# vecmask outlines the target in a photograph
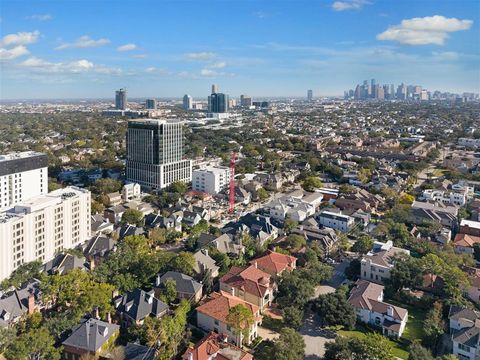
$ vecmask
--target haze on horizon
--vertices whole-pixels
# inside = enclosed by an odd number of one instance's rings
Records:
[[[260,97],[275,96],[305,96],[307,89],[313,89],[315,96],[339,95],[366,79],[375,78],[378,83],[400,83],[421,85],[431,91],[480,92],[480,2],[472,0],[460,1],[412,1],[392,2],[375,0],[313,1],[167,1],[157,2],[141,0],[124,2],[94,1],[71,2],[3,1],[0,13],[0,99],[111,98],[115,89],[127,86],[130,98],[153,97],[180,97],[187,93],[197,98],[206,97],[212,83],[218,84],[221,90],[233,96],[244,94]]]

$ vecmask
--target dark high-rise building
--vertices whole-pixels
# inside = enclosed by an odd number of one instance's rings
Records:
[[[241,95],[240,98],[240,106],[244,107],[248,107],[252,106],[252,97],[251,97],[247,95]]]
[[[187,94],[185,94],[183,98],[183,109],[185,110],[189,110],[193,108],[193,100],[191,96]]]
[[[118,110],[126,110],[128,106],[127,99],[127,90],[124,88],[117,91],[116,90],[115,103],[115,108]]]
[[[308,101],[312,101],[313,99],[313,90],[308,90],[307,93],[307,97]]]
[[[157,107],[157,103],[155,99],[147,99],[145,102],[145,108],[149,110],[155,110]]]
[[[192,161],[183,159],[184,152],[183,145],[183,133],[182,122],[177,121],[150,119],[137,119],[128,121],[127,138],[127,146],[126,177],[127,181],[137,183],[144,187],[151,189],[161,189],[166,187],[176,181],[182,181],[187,182],[191,181],[192,169]]]
[[[208,98],[208,112],[211,113],[227,113],[228,111],[229,96],[227,94],[219,93],[212,93]]]

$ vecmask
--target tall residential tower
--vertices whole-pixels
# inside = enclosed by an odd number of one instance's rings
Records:
[[[127,181],[138,183],[142,186],[149,189],[161,189],[166,187],[173,182],[178,181],[190,182],[192,175],[192,160],[183,160],[183,125],[181,121],[149,119],[136,119],[128,121],[127,140],[127,148],[126,177]]]
[[[118,110],[126,110],[128,106],[127,103],[127,90],[124,88],[117,91],[116,90],[115,103],[115,108]]]

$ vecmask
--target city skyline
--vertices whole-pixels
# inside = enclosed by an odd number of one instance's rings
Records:
[[[5,2],[2,8],[0,54],[3,78],[0,84],[0,99],[109,98],[113,89],[126,87],[132,97],[182,97],[186,92],[195,98],[206,97],[211,83],[220,84],[223,92],[235,97],[247,93],[254,97],[305,96],[307,89],[312,89],[315,96],[342,96],[344,90],[361,79],[373,77],[397,84],[403,83],[418,84],[428,89],[455,92],[479,92],[480,74],[478,63],[480,58],[479,31],[479,3],[474,1],[450,2],[404,2],[395,4],[373,1],[346,0],[340,1],[297,2],[231,2],[221,8],[218,1],[187,2],[162,2],[158,12],[140,10],[157,5],[149,0],[123,4],[118,10],[108,2],[73,3],[12,1]],[[209,11],[213,5],[216,12]]]

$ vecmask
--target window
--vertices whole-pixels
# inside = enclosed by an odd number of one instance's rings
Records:
[[[459,343],[458,346],[459,349],[466,352],[470,352],[470,347],[466,345]]]

